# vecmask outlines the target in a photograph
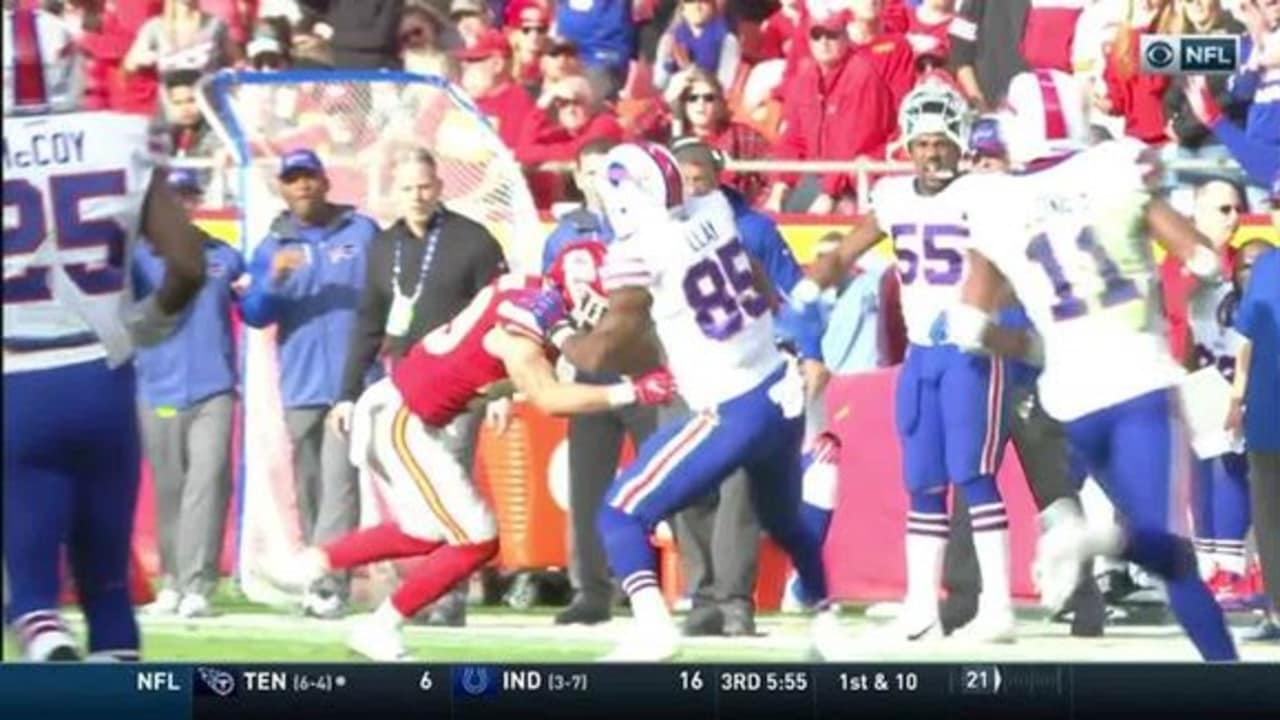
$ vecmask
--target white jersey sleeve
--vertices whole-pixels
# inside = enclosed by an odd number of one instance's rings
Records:
[[[128,271],[133,244],[137,239],[146,192],[157,163],[151,126],[146,118],[114,113],[92,113],[4,118],[4,336],[6,373],[55,367],[105,357],[115,366],[130,358],[133,349],[123,322],[123,311],[133,301]]]
[[[1152,197],[1152,174],[1158,171],[1143,145],[1126,142],[1105,143],[1041,169],[1020,175],[1001,175],[982,179],[980,195],[987,200],[973,204],[969,217],[974,249],[992,261],[1011,285],[1045,342],[1046,366],[1040,379],[1041,399],[1051,415],[1065,421],[1177,383],[1182,371],[1170,354],[1162,311],[1162,299],[1144,213]]]

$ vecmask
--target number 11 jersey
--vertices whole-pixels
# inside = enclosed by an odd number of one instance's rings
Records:
[[[732,208],[720,191],[686,201],[684,217],[660,220],[627,238],[611,243],[600,275],[606,292],[630,286],[647,289],[652,297],[651,316],[681,394],[693,410],[708,409],[746,393],[768,378],[784,361],[777,349],[769,300],[754,287],[752,263],[737,234]]]
[[[3,118],[4,287],[4,373],[65,366],[106,357],[113,366],[126,361],[133,351],[123,323],[123,311],[131,301],[128,265],[132,244],[138,235],[142,211],[156,156],[148,118],[107,112],[94,112]]]
[[[993,262],[1012,286],[1045,343],[1045,365],[1039,384],[1042,403],[1051,416],[1065,422],[1178,383],[1183,373],[1169,349],[1155,261],[1144,215],[1155,191],[1161,169],[1149,150],[1138,142],[1124,140],[1102,144],[1022,174],[974,176],[966,178],[968,197],[975,199],[969,212],[972,248]]]

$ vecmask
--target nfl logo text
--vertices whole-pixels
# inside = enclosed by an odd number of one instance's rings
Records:
[[[1234,36],[1214,35],[1205,36],[1144,34],[1140,40],[1141,72],[1152,74],[1230,74],[1235,72],[1240,63],[1240,47],[1239,38]]]

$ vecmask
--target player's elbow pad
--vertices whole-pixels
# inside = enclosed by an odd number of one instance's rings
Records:
[[[960,304],[951,310],[948,315],[948,333],[951,340],[962,349],[968,351],[983,349],[983,338],[990,321],[990,315],[970,305]]]
[[[150,347],[158,344],[172,335],[181,323],[184,313],[180,311],[172,314],[165,313],[160,307],[154,293],[143,300],[132,304],[124,311],[124,324],[134,344],[139,347]]]

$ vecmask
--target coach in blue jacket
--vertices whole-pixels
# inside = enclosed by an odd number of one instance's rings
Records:
[[[240,305],[245,323],[255,327],[277,326],[281,392],[287,428],[292,442],[296,491],[303,543],[316,546],[346,533],[357,525],[359,512],[356,470],[349,464],[346,438],[326,426],[325,417],[340,396],[344,366],[364,281],[367,250],[379,229],[375,222],[351,207],[332,204],[327,199],[329,184],[322,164],[314,152],[303,149],[284,154],[279,173],[281,192],[289,208],[273,222],[269,235],[256,247],[250,267],[251,283]],[[346,600],[347,582],[328,577],[316,585],[302,603],[305,613],[329,616],[339,615]]]
[[[237,379],[231,325],[231,306],[235,299],[233,284],[245,270],[240,252],[225,243],[205,235],[206,281],[179,328],[159,345],[138,349],[135,360],[138,390],[138,410],[145,454],[151,467],[156,504],[162,587],[149,611],[195,618],[210,614],[209,598],[219,578],[219,560],[232,485],[230,460],[234,402]],[[133,291],[142,299],[163,283],[164,260],[145,242],[132,257]],[[168,178],[170,187],[191,213],[199,203],[202,190],[195,170],[172,169]]]
[[[674,529],[693,606],[683,629],[687,635],[755,635],[753,595],[756,582],[761,528],[750,503],[747,476],[739,469],[717,492],[676,515]],[[718,183],[722,160],[718,153],[701,140],[687,138],[675,141],[671,146],[685,181],[685,192],[693,197],[721,191],[733,207],[738,234],[749,256],[759,265],[769,279],[782,306],[804,275],[775,223],[768,215],[753,209],[739,192]],[[830,375],[821,361],[821,328],[809,323],[787,324],[796,332],[781,332],[781,339],[792,345],[800,356],[811,398],[818,396]]]

